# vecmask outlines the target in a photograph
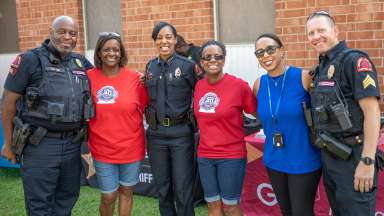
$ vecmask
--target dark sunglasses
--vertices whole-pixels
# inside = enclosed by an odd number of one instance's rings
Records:
[[[307,22],[311,19],[316,16],[325,16],[329,18],[334,22],[335,22],[334,18],[326,11],[318,11],[316,12],[315,12],[308,16],[307,21]]]
[[[281,47],[275,46],[268,46],[264,49],[259,49],[254,52],[254,53],[257,58],[261,58],[265,56],[264,55],[266,52],[268,55],[272,55],[276,53],[277,49]]]
[[[209,55],[201,57],[202,60],[207,61],[211,61],[212,59],[212,57],[215,61],[224,60],[224,56],[222,55]]]
[[[97,34],[101,37],[108,36],[112,36],[120,38],[120,34],[115,32],[101,32]]]

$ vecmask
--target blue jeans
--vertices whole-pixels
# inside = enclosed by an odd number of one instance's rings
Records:
[[[128,187],[133,186],[137,184],[139,180],[139,168],[141,163],[140,161],[131,163],[121,164],[114,164],[101,162],[93,159],[96,172],[97,179],[99,187],[102,193],[111,193],[118,190],[120,185]]]
[[[240,198],[242,189],[246,166],[246,158],[238,159],[215,159],[198,157],[198,166],[205,199],[208,202],[212,202],[217,201],[221,199],[225,205],[236,205],[240,203]]]

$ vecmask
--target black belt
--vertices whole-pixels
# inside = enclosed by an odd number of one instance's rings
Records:
[[[164,126],[165,127],[170,127],[178,124],[187,122],[188,120],[188,119],[187,115],[184,115],[179,117],[173,118],[164,118],[160,121],[158,121],[160,125]]]
[[[45,136],[51,138],[64,138],[74,136],[78,133],[74,131],[68,131],[56,132],[48,131]]]

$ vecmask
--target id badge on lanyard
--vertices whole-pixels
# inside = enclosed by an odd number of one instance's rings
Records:
[[[268,96],[270,112],[272,119],[273,131],[274,129],[273,136],[273,146],[277,148],[281,148],[284,146],[283,139],[283,135],[278,129],[278,113],[280,106],[281,99],[282,97],[286,79],[287,69],[285,69],[283,78],[282,87],[276,105],[276,109],[273,111],[272,107],[271,94],[270,90],[269,77],[267,78],[267,82]]]

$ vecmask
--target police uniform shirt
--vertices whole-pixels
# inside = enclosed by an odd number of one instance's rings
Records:
[[[146,85],[150,99],[149,106],[155,109],[157,114],[157,120],[160,124],[160,128],[154,133],[162,133],[161,130],[167,130],[167,128],[161,126],[161,123],[164,118],[177,118],[186,115],[191,106],[192,100],[193,90],[198,78],[197,77],[198,70],[197,69],[197,65],[192,61],[175,53],[174,55],[169,58],[168,61],[164,61],[159,58],[152,59],[146,66]],[[185,130],[179,131],[173,127],[172,134],[180,133],[180,135],[191,132]]]
[[[10,91],[23,95],[27,87],[31,86],[36,87],[38,86],[42,77],[41,68],[41,64],[39,58],[36,54],[31,51],[26,51],[28,52],[18,55],[11,65],[9,72],[4,85],[4,88]],[[58,59],[61,59],[60,61],[65,64],[66,62],[79,60],[81,62],[79,66],[83,67],[84,71],[93,67],[91,63],[84,57],[78,54],[72,53],[72,52],[63,59],[62,60],[59,53],[54,47],[49,46],[49,38],[42,43],[42,47],[46,49],[51,53]]]
[[[343,65],[343,70],[341,76],[341,81],[339,84],[342,91],[345,97],[350,99],[359,100],[366,97],[373,96],[379,98],[380,96],[379,86],[377,78],[377,72],[373,64],[369,58],[361,53],[356,52],[352,52],[344,58],[342,65]],[[318,57],[320,61],[319,68],[320,72],[320,76],[327,76],[330,64],[336,58],[339,53],[348,48],[345,41],[341,41],[341,42],[329,51],[323,56]]]

